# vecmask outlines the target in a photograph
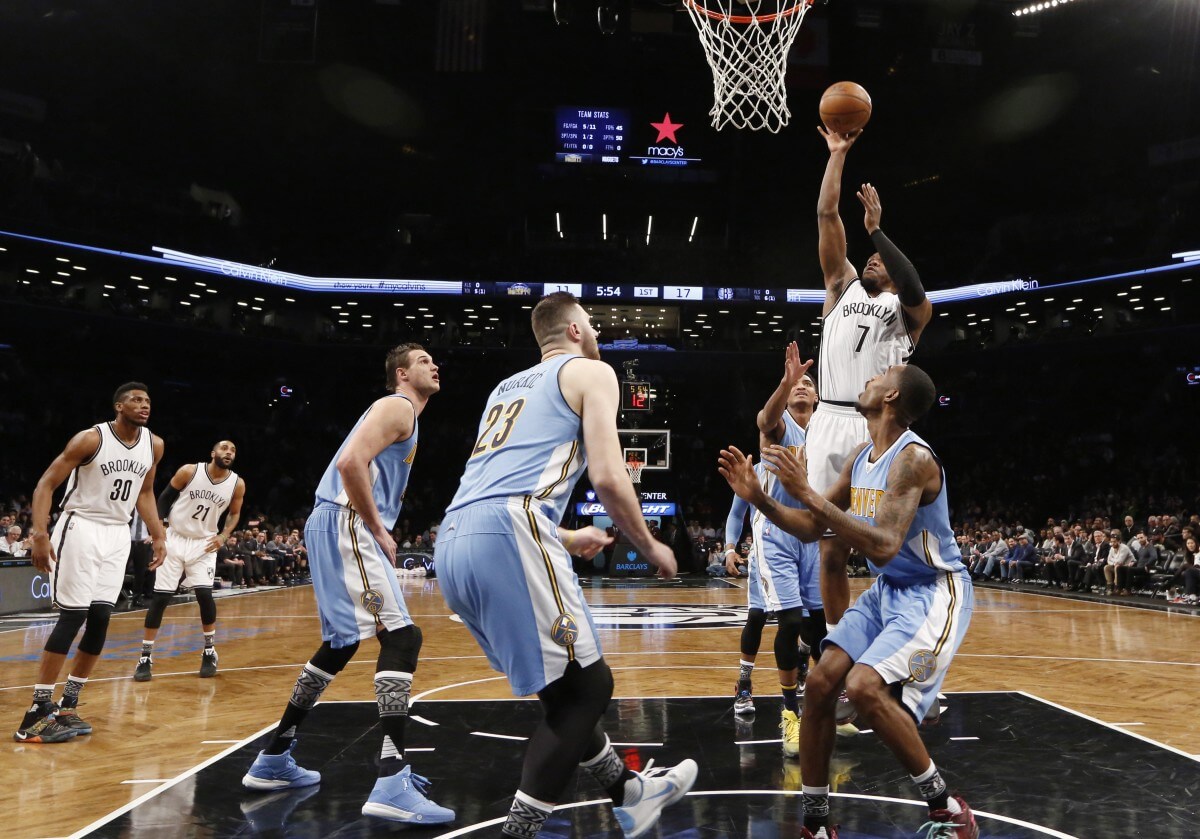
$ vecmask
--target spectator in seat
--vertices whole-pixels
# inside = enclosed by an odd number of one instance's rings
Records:
[[[1065,589],[1069,576],[1069,571],[1066,561],[1065,546],[1065,536],[1060,533],[1054,536],[1052,547],[1044,558],[1045,575],[1049,584]]]
[[[1087,558],[1081,540],[1077,538],[1075,530],[1069,530],[1064,537],[1064,545],[1063,560],[1066,571],[1066,577],[1065,584],[1061,587],[1065,590],[1079,590],[1082,586],[1083,571],[1087,563]]]
[[[22,539],[22,531],[20,525],[10,524],[0,541],[0,554],[9,555],[15,557],[22,557],[28,555],[28,549],[25,542]]]
[[[1187,538],[1184,547],[1184,552],[1187,562],[1182,572],[1182,576],[1184,587],[1184,602],[1195,604],[1200,602],[1200,545],[1195,537]]]
[[[1014,583],[1023,582],[1028,572],[1036,568],[1039,563],[1039,557],[1028,536],[1023,534],[1018,537],[1018,542],[1015,553],[1010,553],[1007,558],[1008,562],[1009,580]]]
[[[993,530],[992,541],[988,548],[983,552],[982,565],[977,565],[974,573],[977,579],[989,579],[993,577],[993,573],[998,571],[998,564],[1005,556],[1009,547],[999,530]]]
[[[232,588],[245,588],[245,562],[239,555],[239,548],[237,538],[231,535],[217,553],[217,563],[222,576],[228,577]]]
[[[1104,575],[1103,569],[1107,563],[1107,557],[1110,549],[1110,545],[1102,530],[1094,530],[1090,544],[1092,549],[1088,552],[1088,562],[1084,568],[1080,590],[1089,591],[1103,587]]]
[[[1110,531],[1109,538],[1109,550],[1104,572],[1106,583],[1106,594],[1111,596],[1117,593],[1117,586],[1116,582],[1118,569],[1123,566],[1128,567],[1135,565],[1136,560],[1130,548],[1122,540],[1121,530],[1115,528]]]
[[[1121,595],[1127,595],[1145,584],[1149,576],[1149,569],[1158,558],[1159,554],[1157,548],[1151,545],[1147,536],[1143,530],[1139,530],[1128,545],[1134,557],[1134,563],[1130,565],[1119,566],[1117,570],[1116,585]]]

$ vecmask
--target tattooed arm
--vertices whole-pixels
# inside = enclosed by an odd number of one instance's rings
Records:
[[[887,565],[899,552],[919,505],[923,499],[932,500],[940,490],[941,470],[929,449],[918,445],[910,445],[901,451],[893,461],[888,473],[888,487],[878,506],[873,526],[848,514],[827,500],[814,508],[814,517],[878,566]]]

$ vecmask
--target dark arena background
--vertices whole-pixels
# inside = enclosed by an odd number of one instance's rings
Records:
[[[233,439],[247,491],[241,526],[301,531],[320,475],[362,410],[384,391],[382,359],[396,343],[419,341],[438,363],[442,389],[420,418],[420,445],[395,536],[405,548],[399,583],[426,640],[414,685],[409,758],[458,817],[451,827],[402,830],[358,813],[372,782],[379,730],[370,680],[376,645],[367,642],[304,725],[296,758],[326,776],[320,787],[258,796],[239,783],[321,635],[312,590],[301,571],[219,591],[219,677],[195,679],[201,637],[193,595],[181,590],[165,614],[152,682],[133,682],[146,608],[128,583],[81,706],[96,733],[57,746],[14,743],[0,750],[1,803],[11,837],[499,835],[537,703],[515,698],[442,598],[427,548],[462,473],[487,395],[499,380],[537,362],[529,310],[547,292],[573,291],[600,328],[601,352],[623,383],[622,445],[642,461],[643,513],[679,560],[678,581],[656,581],[627,543],[576,566],[617,682],[605,725],[631,769],[694,757],[701,773],[690,796],[667,811],[652,837],[797,837],[802,819],[799,764],[782,756],[769,624],[754,683],[759,713],[748,722],[731,714],[746,579],[709,575],[732,496],[715,465],[722,446],[757,447],[755,416],[782,376],[784,346],[795,340],[805,360],[819,353],[822,289],[815,206],[828,152],[816,130],[819,95],[833,81],[855,80],[872,94],[874,115],[847,158],[841,205],[852,262],[861,267],[872,251],[854,190],[869,181],[882,196],[882,226],[917,267],[935,310],[913,358],[936,382],[939,402],[917,427],[945,465],[952,521],[964,551],[1029,530],[1039,548],[1055,526],[1146,533],[1155,557],[1127,592],[1065,591],[1036,571],[1021,584],[980,581],[973,624],[945,684],[941,724],[921,734],[951,783],[973,803],[983,837],[1200,836],[1200,608],[1183,587],[1200,523],[1200,5],[1182,0],[833,1],[810,10],[786,65],[790,123],[777,133],[711,129],[712,78],[688,14],[668,0],[617,0],[597,2],[418,0],[0,1],[0,516],[27,532],[33,486],[74,432],[111,417],[114,387],[142,380],[154,401],[149,425],[167,444],[156,491],[180,465],[206,460],[215,440]],[[870,730],[837,743],[832,802],[843,839],[913,836],[926,815],[903,771]],[[0,695],[14,731],[36,680],[38,658],[56,618],[45,576],[0,545]],[[606,796],[580,775],[542,836],[619,836]],[[585,477],[572,495],[566,525],[610,524]]]

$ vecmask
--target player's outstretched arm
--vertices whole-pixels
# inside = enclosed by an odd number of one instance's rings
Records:
[[[733,576],[739,576],[736,568],[737,552],[737,545],[740,540],[744,525],[745,514],[750,508],[749,502],[735,494],[725,525],[724,542],[724,555],[727,573]]]
[[[906,324],[915,342],[932,317],[932,305],[927,296],[915,266],[880,228],[881,216],[881,202],[876,188],[869,184],[863,184],[857,195],[865,210],[864,224],[874,246],[879,253],[886,269],[897,289],[897,293],[904,311]]]
[[[415,408],[408,400],[385,397],[376,401],[362,423],[347,442],[336,464],[349,503],[371,533],[391,563],[395,565],[396,543],[381,518],[371,490],[370,462],[391,444],[408,439],[414,431],[416,419]]]
[[[770,498],[763,489],[753,468],[752,458],[731,445],[719,453],[718,469],[735,493],[757,509],[780,528],[804,541],[812,541],[820,537],[820,529],[811,513],[806,510],[798,510],[780,505]]]
[[[856,271],[847,258],[847,245],[845,228],[839,213],[842,174],[846,155],[852,145],[862,133],[861,129],[844,134],[830,132],[823,127],[817,127],[826,142],[829,150],[829,157],[821,185],[817,208],[819,239],[819,255],[827,293],[825,306],[829,307],[841,292],[844,283],[856,275]]]
[[[153,462],[144,479],[136,503],[136,510],[145,523],[152,542],[153,557],[147,568],[151,570],[156,569],[166,559],[165,532],[162,521],[158,516],[157,506],[154,491],[157,466],[161,460],[165,449],[164,441],[156,435],[152,435]]]
[[[760,448],[781,441],[785,429],[783,417],[792,388],[797,384],[814,363],[811,359],[806,362],[801,362],[797,341],[793,341],[785,348],[785,370],[780,383],[757,415],[756,421],[760,436]]]
[[[50,512],[54,492],[77,466],[98,452],[101,441],[99,429],[91,428],[75,434],[63,450],[43,473],[34,490],[31,505],[31,526],[27,538],[30,544],[30,554],[34,565],[39,571],[48,572],[56,559],[51,545],[48,531]]]
[[[645,558],[659,569],[659,575],[668,578],[675,576],[677,565],[671,548],[653,538],[642,516],[641,503],[626,471],[616,426],[619,397],[616,375],[610,366],[598,360],[579,358],[566,363],[560,370],[559,381],[565,400],[581,415],[584,447],[587,453],[589,479],[613,521]]]

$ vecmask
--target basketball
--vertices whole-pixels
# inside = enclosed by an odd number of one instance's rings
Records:
[[[862,128],[867,124],[872,112],[872,103],[869,93],[859,84],[847,81],[832,84],[821,97],[819,108],[820,118],[829,131],[837,133],[846,133]]]

